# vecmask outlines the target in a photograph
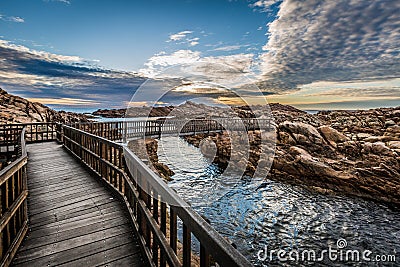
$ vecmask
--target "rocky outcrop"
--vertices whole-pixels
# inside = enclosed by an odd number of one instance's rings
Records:
[[[20,123],[41,122],[56,122],[69,123],[87,121],[86,115],[69,112],[61,111],[56,111],[42,104],[34,102],[31,102],[26,99],[10,94],[0,88],[0,124]]]
[[[158,143],[156,139],[149,138],[145,139],[141,139],[128,142],[128,148],[131,150],[144,162],[154,171],[159,174],[160,177],[167,181],[171,181],[172,180],[171,176],[175,174],[168,166],[160,162],[159,163],[157,152],[158,147]]]
[[[128,117],[158,117],[173,116],[179,118],[193,118],[216,117],[233,117],[248,118],[259,117],[265,114],[266,111],[274,110],[278,111],[281,110],[292,113],[295,118],[297,114],[307,115],[308,114],[291,106],[272,103],[266,110],[265,106],[243,106],[224,108],[188,101],[180,105],[175,106],[147,107],[149,106],[137,107],[130,107],[128,110],[124,109],[100,109],[92,113],[93,115],[97,116],[113,118]]]
[[[268,179],[299,185],[324,193],[333,192],[376,200],[400,206],[400,108],[385,108],[355,111],[323,111],[316,114],[310,114],[290,106],[278,104],[271,104],[268,108],[261,106],[245,106],[229,108],[219,108],[191,102],[187,102],[177,107],[141,108],[130,108],[131,116],[147,116],[150,111],[151,116],[171,116],[189,118],[215,117],[268,118],[272,113],[274,118],[272,134],[276,140],[275,150],[261,142],[261,136],[269,133],[258,131],[247,132],[247,136],[235,136],[236,139],[245,138],[249,139],[249,148],[241,150],[233,143],[227,133],[220,133],[202,134],[184,137],[188,142],[199,147],[205,156],[209,157],[222,168],[233,167],[244,171],[244,175],[252,176],[259,170],[266,175]],[[164,166],[155,167],[159,173],[168,173]],[[157,166],[159,161],[154,158],[150,160]],[[269,172],[270,163],[272,161],[272,167]],[[167,174],[159,174],[166,178]]]
[[[175,108],[172,106],[166,106],[164,107],[133,107],[129,108],[128,112],[128,114],[126,109],[100,109],[92,113],[92,115],[109,118],[113,118],[134,117],[165,117],[169,115],[169,113]]]
[[[107,118],[121,118],[125,117],[125,115],[126,109],[98,109],[92,113],[92,115]]]
[[[264,174],[270,179],[302,186],[325,193],[330,192],[355,196],[384,202],[400,206],[400,108],[390,108],[359,111],[333,111],[321,112],[314,115],[287,108],[280,110],[276,107],[272,109],[275,119],[276,147],[271,170],[265,169]],[[185,137],[186,141],[198,147],[203,139],[207,138],[215,143],[217,153],[213,160],[223,168],[233,162],[229,137],[226,133],[215,133],[208,135],[200,135]],[[245,175],[252,175],[260,164],[260,153],[272,153],[261,145],[260,137],[264,132],[255,131],[248,133],[249,140],[252,140],[249,152],[249,160],[244,162],[240,158],[234,163],[239,169],[245,164]]]

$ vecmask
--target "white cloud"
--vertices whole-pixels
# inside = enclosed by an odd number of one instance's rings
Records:
[[[163,70],[167,67],[179,64],[188,64],[193,63],[199,60],[201,52],[196,51],[186,50],[178,50],[168,55],[164,52],[159,53],[155,55],[148,59],[148,61],[144,64],[145,68],[139,70],[139,72],[147,76],[151,77],[157,74]]]
[[[73,106],[88,106],[97,105],[100,103],[90,99],[69,98],[26,98],[30,101],[33,102],[38,102],[47,105],[54,105]]]
[[[192,31],[184,30],[186,31],[183,31],[173,34],[170,35],[168,40],[165,42],[172,42],[170,41],[176,42],[179,44],[185,44],[191,47],[198,45],[199,43],[200,38],[196,37],[190,38],[187,36],[190,35],[194,32]]]
[[[24,53],[26,53],[26,55],[31,55],[39,58],[45,60],[55,61],[59,62],[78,63],[83,63],[84,61],[83,59],[77,56],[68,56],[49,53],[44,51],[40,51],[28,48],[24,46],[20,45],[13,44],[8,41],[2,40],[0,40],[0,48],[3,48],[15,50]]]
[[[225,46],[216,48],[211,51],[232,51],[240,49],[243,46],[239,45],[231,45],[229,46]]]
[[[25,22],[23,18],[19,17],[9,17],[9,20],[13,22],[20,23],[21,23]]]
[[[196,37],[195,38],[187,39],[187,41],[190,47],[191,46],[195,46],[199,44],[199,39],[201,38]]]
[[[22,18],[17,16],[7,16],[0,14],[0,20],[12,22],[18,23],[22,23],[26,21]]]
[[[184,50],[179,50],[169,54],[163,52],[151,57],[145,64],[146,67],[140,70],[140,72],[149,77],[179,77],[171,74],[168,70],[169,67],[184,65],[183,71],[173,67],[172,72],[176,71],[178,73],[186,73],[186,69],[210,79],[215,82],[220,82],[224,84],[232,84],[247,83],[250,81],[245,76],[251,73],[254,55],[252,54],[237,54],[233,55],[212,57],[210,56],[202,56],[200,51]]]
[[[316,82],[309,84],[301,86],[302,94],[306,97],[312,97],[316,96],[325,97],[331,97],[334,99],[338,97],[348,97],[353,99],[363,97],[378,98],[382,98],[386,99],[391,98],[400,98],[400,78],[395,79],[384,80],[374,81],[365,81],[343,82]]]
[[[249,4],[249,7],[254,8],[254,10],[257,10],[263,12],[268,12],[268,13],[272,11],[271,8],[272,5],[282,2],[282,0],[259,0],[253,3]]]
[[[280,2],[280,0],[260,0],[255,2],[251,4],[250,3],[250,7],[264,7],[262,8],[268,7],[278,2]]]
[[[72,3],[68,0],[42,0],[45,2],[58,2],[63,3],[69,5]]]
[[[183,39],[188,35],[194,32],[192,31],[184,30],[186,31],[177,32],[179,33],[172,34],[169,36],[169,40],[167,41],[179,41]]]
[[[242,73],[250,73],[253,62],[254,55],[252,54],[248,54],[240,53],[242,54],[237,54],[224,56],[210,57],[205,57],[201,60],[211,63],[225,65],[230,67],[231,68],[231,72]]]

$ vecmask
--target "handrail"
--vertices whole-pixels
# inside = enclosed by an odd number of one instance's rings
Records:
[[[113,141],[126,142],[130,140],[146,137],[159,137],[169,135],[178,135],[180,136],[201,133],[219,132],[224,130],[241,131],[246,131],[264,129],[269,129],[272,125],[271,119],[265,118],[234,118],[234,119],[222,117],[217,118],[197,119],[165,118],[136,120],[126,119],[122,121],[98,122],[88,122],[71,124],[70,126]]]
[[[184,134],[191,133],[224,130],[223,121],[218,122],[209,119],[195,120],[162,120],[136,121],[130,129],[127,122],[87,123],[75,124],[70,126],[52,122],[3,125],[4,133],[0,138],[8,146],[14,145],[17,150],[17,159],[4,169],[0,171],[0,244],[2,244],[0,251],[1,266],[8,266],[16,252],[28,230],[26,170],[27,157],[25,142],[41,142],[55,140],[62,142],[65,148],[106,182],[107,185],[118,193],[128,209],[131,221],[139,237],[143,252],[151,266],[189,266],[193,264],[203,266],[209,266],[215,261],[221,266],[251,266],[250,262],[232,246],[219,234],[174,191],[166,185],[162,179],[156,174],[131,151],[121,144],[114,142],[122,140],[127,137],[129,131],[133,129],[143,137],[142,132],[149,136],[159,136],[164,133],[175,133],[178,125]],[[271,125],[269,120],[261,121],[255,121],[251,118],[236,122],[244,123],[247,130],[254,130],[260,127],[259,123]],[[192,247],[193,235],[200,248],[200,256],[193,253]],[[16,131],[20,131],[18,142],[15,142]],[[183,235],[178,242],[178,232]]]
[[[143,252],[147,257],[151,266],[166,266],[166,262],[170,266],[190,266],[196,260],[196,256],[192,255],[192,233],[200,243],[200,266],[209,266],[213,260],[223,266],[251,266],[251,263],[232,246],[170,188],[147,166],[131,152],[125,149],[122,145],[87,132],[63,124],[63,143],[66,149],[79,159],[120,195],[129,211],[132,224],[134,225],[142,245]],[[183,238],[179,244],[178,240],[179,220],[182,224]]]
[[[170,187],[166,186],[164,181],[145,164],[130,150],[126,147],[124,147],[124,157],[129,170],[131,173],[139,172],[141,176],[142,181],[133,175],[134,183],[141,187],[145,192],[143,193],[150,195],[154,199],[158,199],[167,204],[182,221],[189,231],[193,233],[200,242],[202,247],[212,252],[213,258],[223,266],[248,266],[248,262],[238,251],[195,211],[173,190]]]
[[[28,229],[27,197],[28,193],[27,188],[26,171],[27,155],[25,141],[25,133],[26,129],[25,127],[21,130],[18,142],[16,146],[18,158],[9,165],[0,171],[0,256],[0,266],[8,266],[13,258],[26,234]]]
[[[57,132],[57,123],[51,122],[33,122],[29,123],[22,123],[6,124],[0,125],[0,132],[15,128],[18,129],[26,128],[25,135],[25,141],[28,143],[41,142],[48,141],[52,141],[56,140]],[[1,137],[0,142],[1,144]]]

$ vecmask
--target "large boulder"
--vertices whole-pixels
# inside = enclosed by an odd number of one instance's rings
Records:
[[[336,143],[340,143],[342,142],[349,141],[349,137],[348,139],[346,136],[335,129],[331,127],[327,126],[320,126],[318,129],[325,138],[332,146],[336,147]]]
[[[306,177],[327,177],[337,179],[335,178],[344,179],[348,179],[352,177],[352,176],[344,172],[337,171],[325,163],[311,156],[307,151],[303,149],[298,147],[292,146],[289,150],[290,154],[295,155],[295,162],[301,163],[297,165],[300,173]]]
[[[366,154],[371,153],[376,154],[374,155],[389,156],[391,157],[396,156],[395,152],[393,151],[382,142],[377,142],[373,143],[366,143],[363,145],[363,149],[362,152]]]
[[[311,125],[305,123],[299,122],[293,122],[285,121],[279,125],[279,128],[283,131],[290,133],[294,137],[296,141],[300,144],[306,145],[311,143],[314,144],[323,144],[323,139],[322,137],[316,128]]]

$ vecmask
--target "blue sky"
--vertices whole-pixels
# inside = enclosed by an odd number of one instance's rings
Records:
[[[258,86],[263,95],[268,95],[268,101],[294,105],[304,109],[325,109],[336,108],[349,109],[400,105],[400,68],[399,64],[400,38],[399,24],[400,5],[398,1],[385,0],[367,1],[363,0],[345,1],[246,0],[129,1],[59,0],[3,0],[0,5],[0,87],[10,92],[61,109],[93,109],[111,107],[124,107],[139,86],[149,77],[154,78],[165,69],[176,64],[195,64],[200,61],[210,65],[204,75],[215,73],[224,76],[226,83],[241,75],[251,76],[251,83]],[[163,103],[176,104],[183,100],[176,92]],[[200,93],[195,90],[191,94],[185,91],[185,98],[197,97]],[[216,64],[223,64],[232,69],[223,71],[218,70]],[[240,85],[240,92],[245,92],[249,86],[248,82]],[[225,96],[224,103],[235,103],[235,99]],[[146,99],[137,104],[150,104]],[[252,101],[257,104],[257,97],[253,97]],[[202,96],[210,95],[201,91]]]
[[[211,1],[198,0],[186,1],[163,1],[159,0],[141,1],[104,1],[88,0],[52,1],[34,0],[30,1],[18,0],[5,0],[0,5],[1,14],[14,15],[24,19],[24,23],[13,23],[3,21],[1,27],[1,33],[4,39],[36,49],[64,55],[77,55],[85,59],[98,60],[101,66],[122,70],[135,71],[142,67],[144,62],[153,55],[162,51],[172,52],[178,49],[194,48],[212,55],[228,54],[224,51],[210,51],[216,48],[243,45],[234,52],[244,52],[250,48],[260,50],[267,39],[265,35],[265,26],[269,19],[262,12],[254,12],[247,1],[227,1],[223,0]],[[183,31],[193,31],[186,37],[190,39],[199,38],[197,45],[192,46],[187,42],[166,42],[170,35]],[[256,29],[264,26],[264,31]]]

